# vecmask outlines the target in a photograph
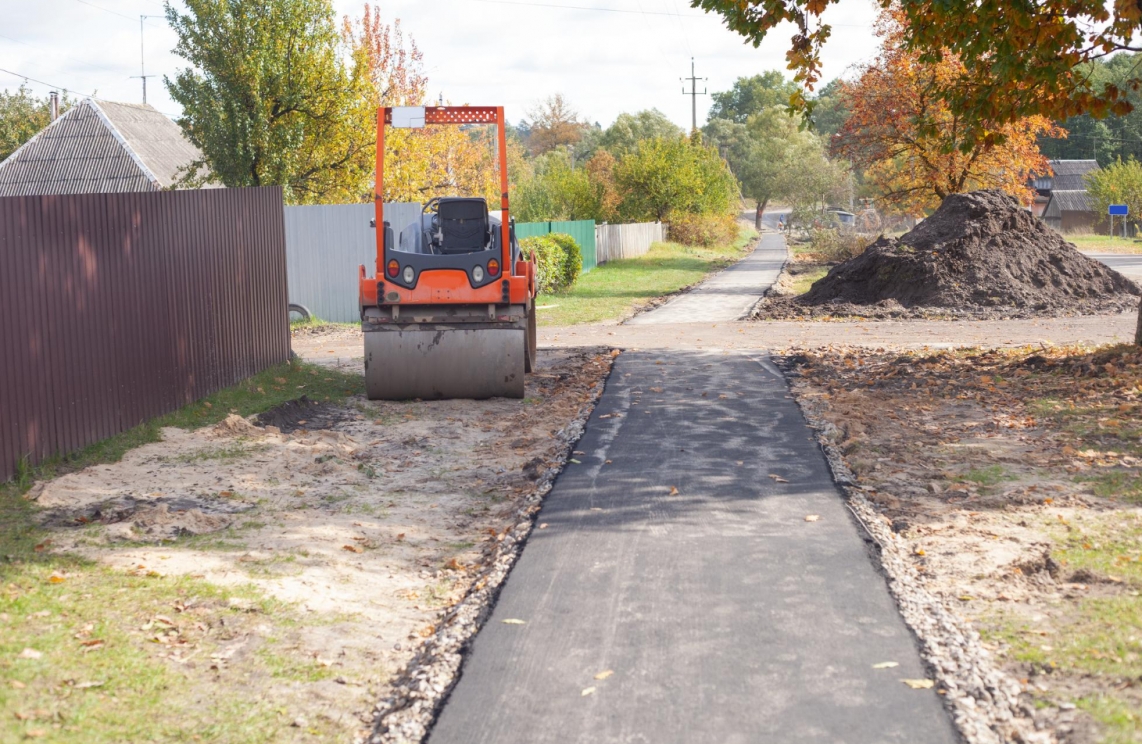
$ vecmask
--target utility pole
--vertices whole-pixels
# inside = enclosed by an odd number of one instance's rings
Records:
[[[140,76],[132,76],[132,78],[140,78],[142,81],[142,101],[145,106],[147,104],[146,81],[147,77],[154,77],[154,75],[146,75],[145,70],[144,37],[144,26],[145,20],[150,16],[140,15],[140,42],[141,64],[141,72]]]
[[[698,79],[695,74],[694,60],[693,56],[691,60],[692,65],[692,69],[690,78],[680,78],[680,81],[690,80],[691,90],[687,91],[683,85],[683,94],[692,96],[692,133],[697,131],[696,100],[696,95],[707,95],[705,87],[700,93],[696,88],[696,84],[700,79],[704,82],[708,80],[707,78]]]

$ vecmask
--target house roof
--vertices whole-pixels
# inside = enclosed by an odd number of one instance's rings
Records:
[[[1086,190],[1052,190],[1051,199],[1045,211],[1045,215],[1057,216],[1063,212],[1077,211],[1082,212],[1094,212],[1094,207],[1092,201]]]
[[[201,158],[201,153],[186,139],[178,125],[150,106],[107,102],[85,99],[65,113],[0,163],[0,196],[82,193],[106,193],[161,190],[173,185],[184,167]]]
[[[1053,160],[1049,162],[1054,173],[1052,189],[1070,191],[1085,190],[1086,186],[1084,176],[1090,172],[1100,170],[1097,161],[1093,160]]]

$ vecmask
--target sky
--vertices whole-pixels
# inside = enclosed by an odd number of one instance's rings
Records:
[[[725,28],[720,18],[689,7],[688,0],[388,0],[379,4],[385,20],[397,19],[422,50],[432,98],[441,95],[452,104],[505,105],[509,121],[518,122],[540,99],[561,92],[585,121],[608,126],[620,112],[657,108],[680,126],[690,128],[691,97],[682,93],[693,56],[700,91],[727,91],[738,77],[784,68],[791,27],[772,33],[758,49]],[[142,102],[141,62],[148,76],[148,104],[175,118],[182,112],[163,87],[162,75],[174,76],[187,63],[171,52],[177,40],[163,17],[163,0],[0,0],[0,89],[14,90],[24,79],[37,96],[58,88],[113,101]],[[824,80],[832,79],[871,59],[876,46],[871,29],[877,10],[872,0],[848,0],[825,14],[835,30],[823,56]],[[364,0],[333,0],[339,16],[361,16]],[[697,98],[699,127],[703,124],[712,99],[704,94]],[[141,50],[139,15],[150,16],[143,22]]]

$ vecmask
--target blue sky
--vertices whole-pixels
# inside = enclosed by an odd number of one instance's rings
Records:
[[[510,121],[518,121],[537,100],[561,91],[585,119],[607,126],[619,113],[657,107],[681,126],[690,126],[690,102],[678,78],[689,75],[691,55],[708,91],[726,90],[736,78],[770,69],[784,69],[789,30],[773,34],[758,50],[743,43],[741,38],[725,29],[719,18],[690,8],[686,0],[391,0],[379,4],[386,19],[398,18],[423,51],[433,97],[440,93],[454,103],[506,105]],[[173,75],[184,63],[170,52],[176,38],[163,19],[162,0],[0,0],[0,68],[39,81],[28,84],[40,96],[57,86],[115,101],[141,102],[140,69],[140,14],[156,16],[145,21],[144,56],[147,74]],[[870,29],[877,9],[871,0],[848,0],[826,16],[836,26],[823,63],[827,80],[872,57],[876,45]],[[166,94],[160,76],[148,80],[148,101],[163,112],[176,116],[181,110]],[[334,0],[339,14],[360,16],[364,2]],[[0,88],[15,89],[22,78],[0,71]],[[699,125],[709,107],[709,96],[698,97]]]

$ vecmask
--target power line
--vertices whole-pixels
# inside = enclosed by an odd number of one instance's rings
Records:
[[[59,56],[85,66],[110,72],[120,75],[122,71],[104,67],[80,60],[65,54],[60,54]],[[0,38],[33,48],[36,48],[37,45],[7,36],[0,33]]]
[[[2,68],[0,68],[0,72],[5,73],[24,80],[33,82],[58,90],[79,92],[65,86],[60,86],[13,71]],[[94,94],[84,94],[94,98]]]
[[[77,2],[120,17],[133,22],[137,19],[134,17],[109,9],[88,1],[89,0],[74,0]],[[151,18],[155,18],[159,16],[148,16]]]
[[[705,14],[684,14],[661,11],[647,11],[600,7],[581,6],[561,4],[524,2],[520,0],[476,0],[480,2],[495,4],[512,5],[539,8],[548,8],[603,12],[639,15],[677,16],[691,18],[698,18],[705,17]]]

